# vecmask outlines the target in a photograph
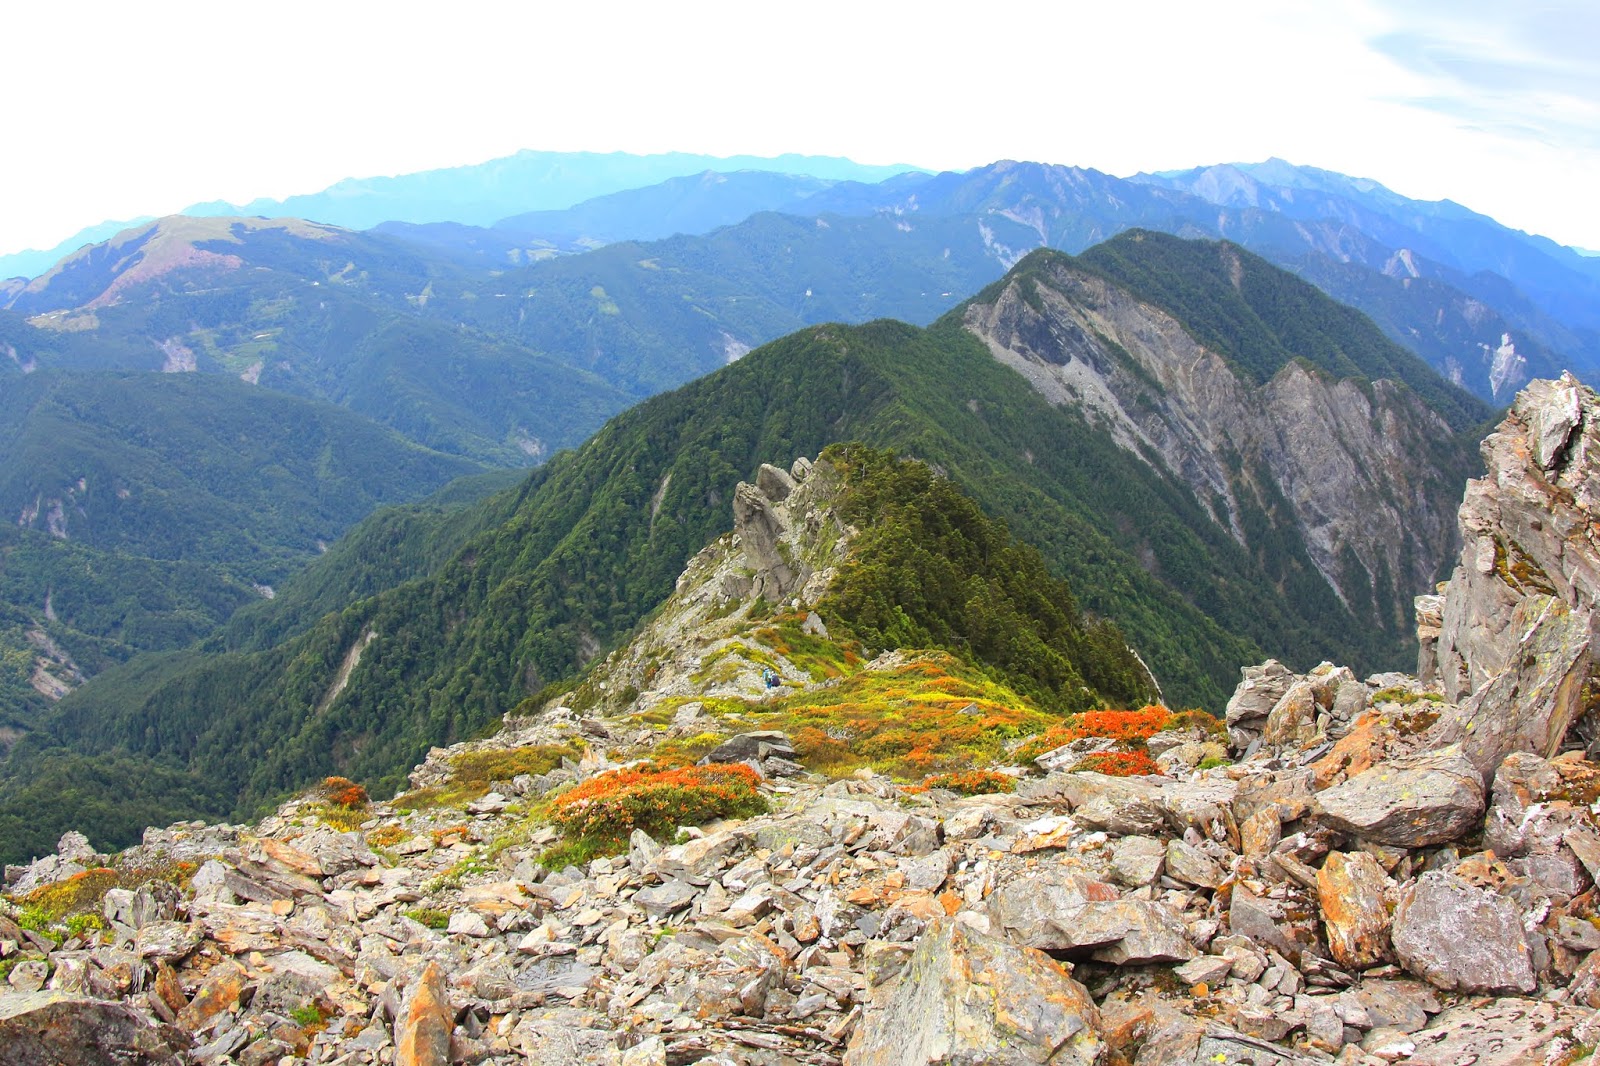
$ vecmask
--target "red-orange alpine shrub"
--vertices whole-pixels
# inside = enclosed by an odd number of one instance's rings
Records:
[[[355,809],[366,807],[370,799],[364,787],[344,777],[334,776],[324,779],[319,789],[326,801],[331,805]]]
[[[923,783],[923,789],[946,789],[967,795],[977,795],[1014,792],[1017,781],[1010,775],[988,770],[977,769],[939,774],[928,777]]]
[[[757,790],[760,777],[754,770],[741,764],[660,768],[647,765],[603,773],[576,786],[555,800],[550,819],[569,836],[611,846],[625,843],[635,828],[661,840],[680,825],[696,825],[720,817],[745,817],[767,811],[767,803]]]
[[[1101,752],[1088,755],[1073,767],[1073,771],[1089,771],[1111,776],[1137,776],[1159,774],[1161,770],[1145,750],[1126,752]]]

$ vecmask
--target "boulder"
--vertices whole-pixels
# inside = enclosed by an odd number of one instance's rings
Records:
[[[1308,680],[1294,682],[1274,706],[1265,721],[1261,738],[1264,745],[1274,750],[1295,749],[1311,741],[1317,734],[1317,720],[1318,708],[1312,683]]]
[[[754,760],[759,762],[773,756],[792,760],[797,756],[791,740],[783,731],[765,730],[735,735],[714,748],[702,759],[702,763],[736,763]]]
[[[80,998],[56,991],[0,995],[0,1061],[7,1066],[183,1066],[191,1042],[185,1034],[171,1026],[155,1025],[123,1004]]]
[[[1017,879],[997,888],[988,899],[988,911],[992,932],[1002,933],[1023,946],[1049,951],[1101,945],[1121,938],[1122,930],[1108,931],[1105,939],[1095,942],[1087,929],[1076,927],[1075,917],[1091,903],[1115,903],[1121,896],[1115,887],[1064,867],[1049,867],[1031,876]]]
[[[454,1028],[454,1012],[448,1000],[443,972],[435,962],[429,961],[407,989],[406,996],[396,1019],[394,1032],[395,1066],[449,1066],[451,1035]]]
[[[1387,960],[1390,955],[1389,933],[1390,921],[1383,893],[1390,880],[1377,861],[1369,854],[1331,852],[1317,874],[1317,886],[1328,945],[1335,961],[1346,970],[1363,970]]]
[[[1485,798],[1481,775],[1456,747],[1402,758],[1378,765],[1316,795],[1317,818],[1326,825],[1360,839],[1391,846],[1411,848],[1428,846],[1454,840],[1476,826],[1484,813]]]
[[[1511,665],[1484,683],[1456,706],[1448,707],[1422,740],[1426,748],[1457,744],[1487,782],[1504,759],[1514,752],[1530,752],[1549,758],[1558,752],[1568,730],[1584,709],[1585,689],[1591,663],[1590,644],[1595,619],[1590,609],[1570,606],[1554,596],[1530,595],[1517,602],[1507,623],[1512,637]]]
[[[1247,666],[1242,669],[1243,678],[1227,705],[1225,719],[1235,748],[1242,750],[1258,736],[1272,710],[1285,695],[1295,680],[1295,676],[1281,662],[1269,660],[1258,666]]]
[[[1227,877],[1227,873],[1217,861],[1198,848],[1178,838],[1174,838],[1168,844],[1165,855],[1165,867],[1167,875],[1185,884],[1214,889],[1220,886]]]
[[[1450,873],[1431,870],[1402,892],[1394,914],[1392,937],[1395,954],[1406,969],[1441,989],[1472,993],[1533,991],[1536,982],[1519,912],[1511,902],[1487,889],[1478,888]]]
[[[952,918],[936,918],[928,927],[899,978],[877,989],[844,1055],[844,1066],[931,1066],[935,1064],[982,1063],[999,1066],[1048,1063],[1052,1066],[1088,1066],[1102,1062],[1107,1048],[1097,1032],[1098,1013],[1087,991],[1047,955],[976,931]]]
[[[1405,1061],[1411,1066],[1453,1066],[1467,1062],[1475,1066],[1523,1066],[1534,1063],[1571,1062],[1578,1047],[1593,1047],[1600,1039],[1600,1018],[1593,1011],[1538,1001],[1502,999],[1486,1005],[1455,1007],[1440,1014],[1429,1027],[1410,1034],[1415,1049]]]

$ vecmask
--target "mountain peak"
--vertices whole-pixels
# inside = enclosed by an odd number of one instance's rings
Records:
[[[247,234],[275,231],[310,240],[338,240],[348,232],[338,228],[293,218],[279,218],[171,215],[129,228],[100,243],[88,245],[59,262],[54,268],[29,283],[21,293],[37,296],[64,282],[73,291],[74,307],[91,310],[117,302],[122,293],[129,288],[179,270],[191,268],[235,270],[244,262],[238,255],[200,246],[213,243],[242,244]]]

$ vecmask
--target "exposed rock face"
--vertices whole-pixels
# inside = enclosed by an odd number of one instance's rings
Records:
[[[1422,847],[1455,839],[1480,823],[1486,803],[1477,769],[1455,749],[1445,749],[1382,763],[1316,796],[1320,819],[1330,826],[1364,840],[1400,847]]]
[[[1470,992],[1532,992],[1537,985],[1516,906],[1490,890],[1476,888],[1455,876],[1437,871],[1426,873],[1402,895],[1395,912],[1393,934],[1394,950],[1405,967],[1440,988]]]
[[[951,919],[938,918],[927,928],[901,977],[876,995],[844,1059],[845,1066],[934,1066],[938,1064],[991,1063],[997,1066],[1050,1063],[1065,1066],[1088,1066],[1101,1062],[1106,1048],[1097,1033],[1098,1017],[1087,991],[1044,954],[976,932]]]
[[[1522,702],[1534,704],[1522,716],[1539,722],[1511,722],[1499,747],[1529,742],[1548,758],[1577,711],[1578,692],[1588,667],[1593,608],[1600,593],[1600,552],[1592,538],[1600,492],[1600,402],[1593,392],[1566,374],[1560,381],[1534,381],[1519,395],[1506,419],[1482,446],[1487,476],[1470,482],[1458,514],[1463,538],[1462,554],[1444,595],[1435,658],[1438,679],[1448,700],[1461,703],[1512,668],[1518,670]],[[1428,670],[1418,670],[1424,681],[1432,679]]]
[[[1176,320],[1096,276],[1056,260],[1034,282],[1015,280],[989,304],[971,305],[965,326],[987,344],[996,359],[1017,370],[1051,402],[1079,405],[1130,451],[1149,449],[1204,502],[1221,501],[1213,517],[1243,543],[1248,539],[1241,513],[1281,493],[1313,564],[1346,601],[1370,602],[1379,585],[1401,590],[1425,588],[1455,545],[1451,515],[1460,487],[1415,460],[1451,433],[1445,423],[1419,400],[1388,382],[1333,381],[1293,362],[1260,387],[1236,374],[1223,357],[1198,343]],[[1384,621],[1397,631],[1409,623],[1397,615]]]
[[[24,994],[0,995],[0,1061],[7,1066],[182,1066],[189,1042],[180,1031],[153,1023],[123,1004],[80,998],[50,990]]]

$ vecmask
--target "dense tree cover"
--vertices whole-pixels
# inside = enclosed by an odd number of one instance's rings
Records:
[[[482,470],[480,463],[419,448],[394,433],[330,404],[314,403],[214,375],[82,374],[41,371],[21,379],[0,393],[0,515],[33,515],[24,525],[43,530],[55,501],[60,503],[58,530],[74,542],[156,558],[225,564],[262,582],[278,579],[381,504],[420,496],[461,475]]]
[[[1082,618],[1068,584],[1053,575],[1036,548],[1014,541],[1002,522],[987,517],[972,499],[924,463],[899,461],[893,453],[856,445],[834,445],[822,454],[845,472],[846,488],[837,506],[840,516],[859,529],[836,582],[819,607],[837,628],[874,649],[939,647],[950,650],[997,672],[1012,687],[1050,709],[1068,713],[1105,705],[1138,706],[1158,698],[1145,670],[1113,623]]]
[[[1180,320],[1196,339],[1216,351],[1256,383],[1263,383],[1290,361],[1300,359],[1339,378],[1388,379],[1408,385],[1459,431],[1482,423],[1492,413],[1484,403],[1446,381],[1422,359],[1387,338],[1364,314],[1327,296],[1319,289],[1231,242],[1193,241],[1147,230],[1129,230],[1074,257],[1073,263],[1106,277]],[[1048,262],[1049,252],[1035,254]]]
[[[473,461],[428,451],[349,411],[212,376],[40,370],[8,380],[0,395],[0,513],[9,516],[0,533],[0,726],[26,728],[47,706],[32,682],[32,658],[47,640],[89,677],[140,652],[179,648],[209,635],[243,605],[261,601],[259,587],[278,583],[380,503],[410,499],[482,467]]]
[[[232,801],[226,782],[200,771],[184,771],[157,761],[111,753],[90,757],[52,750],[20,762],[21,775],[8,778],[4,798],[0,802],[0,861],[11,862],[53,852],[61,835],[70,830],[84,831],[96,848],[110,849],[136,842],[145,826],[163,826],[195,816],[216,820],[227,814]]]

